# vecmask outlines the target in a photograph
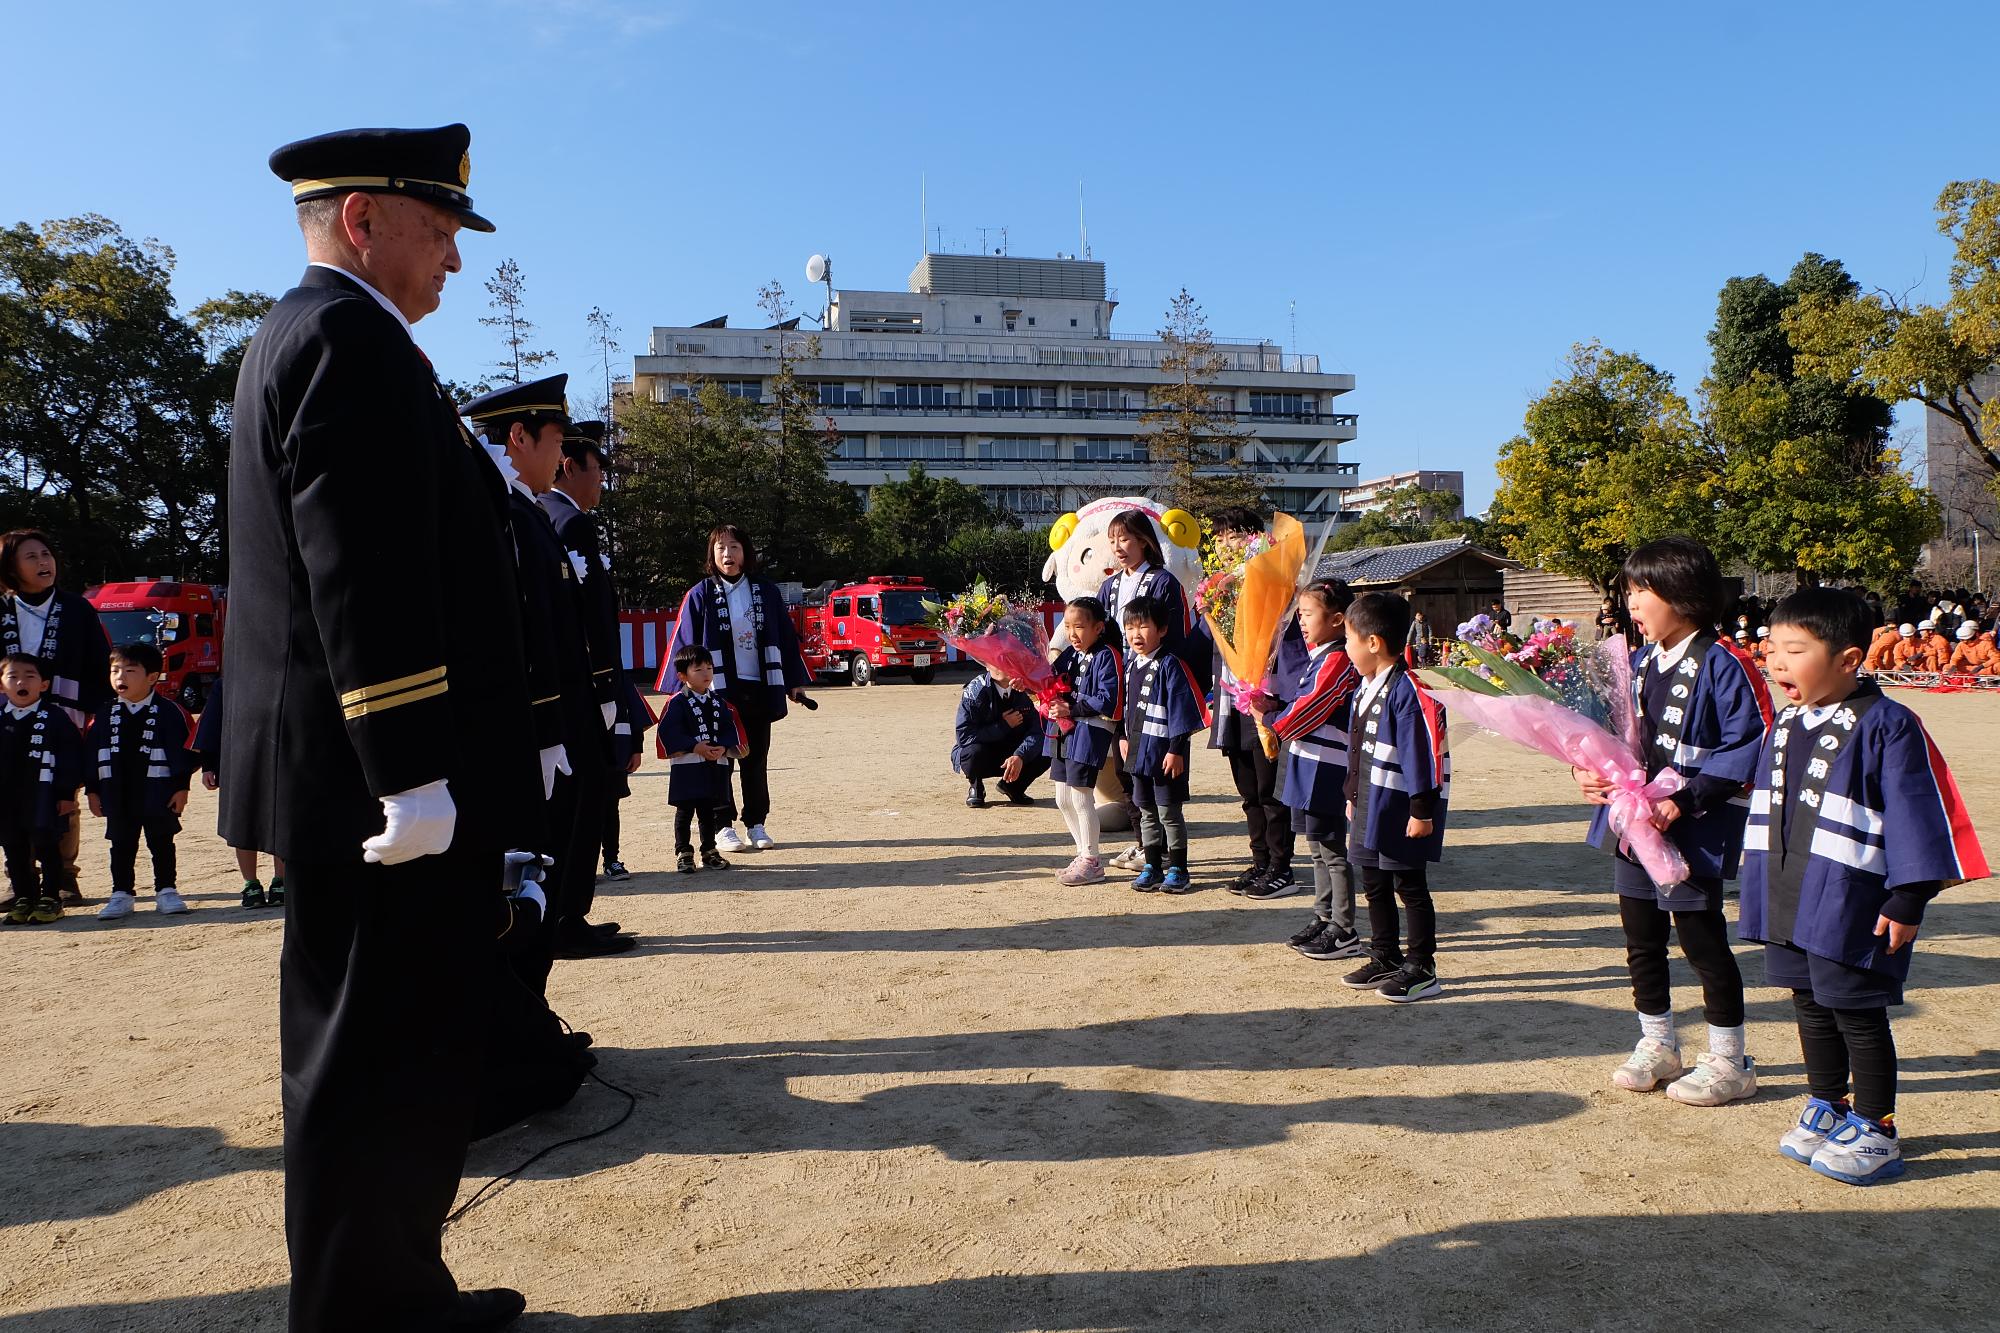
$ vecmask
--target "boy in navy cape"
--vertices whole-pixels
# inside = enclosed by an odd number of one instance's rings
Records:
[[[41,658],[17,650],[0,657],[0,766],[0,846],[15,899],[5,920],[10,925],[50,924],[61,918],[63,891],[74,887],[61,850],[64,836],[76,814],[75,793],[84,776],[85,753],[83,740],[64,708],[46,699],[51,679]]]
[[[1952,775],[1919,719],[1869,681],[1857,681],[1873,617],[1865,602],[1844,591],[1811,587],[1785,598],[1771,614],[1771,676],[1787,703],[1764,746],[1746,834],[1739,935],[1764,944],[1766,980],[1791,991],[1811,1095],[1795,1127],[1780,1139],[1780,1153],[1834,1179],[1862,1186],[1894,1179],[1905,1172],[1894,1118],[1897,1065],[1888,1007],[1901,1003],[1926,903],[1945,887],[1990,873]]]
[[[1051,769],[1056,801],[1076,847],[1076,855],[1058,876],[1063,885],[1076,886],[1103,881],[1101,826],[1095,791],[1101,767],[1110,760],[1124,706],[1124,661],[1109,633],[1103,606],[1095,597],[1078,597],[1068,604],[1063,623],[1069,642],[1051,665],[1056,677],[1068,686],[1068,694],[1053,701],[1042,734],[1042,753]],[[1063,731],[1064,720],[1073,724]]]
[[[1362,680],[1352,703],[1346,787],[1350,834],[1348,860],[1359,869],[1372,925],[1368,960],[1341,979],[1351,988],[1373,990],[1392,1003],[1414,1002],[1438,993],[1435,907],[1428,887],[1427,864],[1441,860],[1451,775],[1445,709],[1410,673],[1403,659],[1412,608],[1401,596],[1370,592],[1355,599],[1346,610],[1347,652]],[[1407,936],[1403,937],[1398,900],[1407,919]]]
[[[1187,868],[1187,834],[1183,807],[1189,797],[1188,762],[1191,735],[1211,724],[1211,717],[1193,668],[1165,645],[1173,612],[1167,604],[1143,596],[1128,602],[1123,615],[1127,650],[1122,749],[1138,816],[1145,865],[1131,885],[1135,891],[1182,894],[1192,890]]]
[[[199,756],[194,747],[192,720],[179,704],[156,693],[163,665],[160,649],[148,643],[132,643],[111,650],[109,677],[114,697],[97,710],[88,733],[85,786],[92,815],[105,819],[110,849],[112,892],[97,919],[114,921],[130,915],[136,904],[136,858],[142,834],[151,856],[158,913],[181,914],[189,909],[177,890],[176,840]]]
[[[998,789],[1011,805],[1033,805],[1025,789],[1050,766],[1043,750],[1034,698],[1008,680],[997,678],[989,671],[973,677],[963,688],[955,719],[955,743],[950,757],[953,770],[968,779],[966,806],[977,809],[988,805],[984,784],[986,778],[999,777]]]
[[[1635,860],[1617,853],[1613,879],[1626,941],[1627,962],[1641,1034],[1633,1054],[1611,1074],[1614,1087],[1645,1092],[1663,1085],[1670,1100],[1713,1108],[1755,1094],[1755,1064],[1745,1050],[1743,983],[1723,914],[1724,881],[1737,873],[1752,781],[1772,709],[1764,675],[1734,644],[1714,631],[1725,602],[1721,573],[1709,548],[1688,538],[1672,537],[1645,544],[1628,556],[1620,575],[1632,624],[1649,642],[1633,654],[1633,689],[1649,779],[1671,766],[1686,780],[1683,789],[1656,804],[1652,821],[1682,853],[1690,872],[1686,880],[1657,886]],[[1690,1066],[1683,1064],[1674,1024],[1668,957],[1670,932],[1701,982],[1709,1049]],[[1606,809],[1597,810],[1590,830],[1591,845],[1617,852]],[[1611,789],[1590,774],[1575,775],[1587,799],[1604,807]]]
[[[658,750],[670,762],[669,803],[674,807],[677,869],[684,874],[697,870],[691,838],[694,823],[699,820],[702,866],[715,870],[729,866],[715,844],[720,810],[729,796],[730,761],[743,755],[747,747],[743,726],[733,703],[711,688],[715,675],[711,653],[699,644],[686,644],[676,651],[672,663],[681,687],[669,701],[658,726]]]

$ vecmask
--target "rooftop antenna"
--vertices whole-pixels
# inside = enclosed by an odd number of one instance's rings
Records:
[[[1079,211],[1079,249],[1082,258],[1086,260],[1091,259],[1091,253],[1087,238],[1087,227],[1085,219],[1084,194],[1084,182],[1080,177],[1078,189]]]
[[[1296,298],[1290,301],[1290,330],[1291,352],[1294,357],[1298,355],[1297,339]]]
[[[927,219],[927,173],[920,172],[920,258],[927,247],[930,231]]]
[[[830,329],[832,296],[830,259],[822,254],[816,253],[810,256],[805,267],[806,278],[810,282],[826,284],[826,308],[821,320],[822,329]]]

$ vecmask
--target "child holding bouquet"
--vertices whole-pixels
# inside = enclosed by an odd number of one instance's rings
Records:
[[[1361,680],[1347,653],[1345,615],[1354,594],[1339,580],[1322,580],[1309,585],[1299,597],[1298,618],[1309,656],[1295,683],[1295,701],[1280,711],[1266,711],[1259,716],[1286,746],[1284,801],[1292,813],[1287,825],[1309,838],[1316,888],[1313,917],[1287,943],[1309,959],[1321,961],[1352,957],[1366,951],[1355,928],[1355,899],[1347,850],[1346,792],[1349,763],[1350,700]]]
[[[1210,724],[1210,714],[1192,668],[1168,649],[1167,641],[1173,610],[1169,605],[1146,596],[1132,600],[1124,610],[1124,630],[1129,652],[1125,678],[1122,751],[1131,781],[1145,863],[1131,887],[1140,892],[1186,893],[1193,889],[1187,870],[1187,836],[1183,807],[1189,796],[1188,767],[1190,736]]]
[[[1888,1008],[1900,1004],[1925,906],[1944,887],[1990,873],[1967,812],[1941,755],[1914,714],[1857,677],[1866,653],[1872,616],[1866,604],[1846,591],[1810,587],[1785,598],[1772,613],[1771,676],[1788,703],[1764,745],[1745,838],[1741,937],[1764,942],[1766,980],[1791,990],[1810,1094],[1797,1125],[1780,1139],[1779,1152],[1831,1178],[1860,1186],[1892,1180],[1905,1172],[1894,1116],[1898,1064]]]
[[[1056,789],[1056,801],[1076,847],[1076,856],[1059,876],[1061,883],[1074,886],[1104,880],[1100,849],[1101,827],[1094,794],[1099,771],[1109,757],[1123,708],[1124,664],[1118,649],[1109,640],[1103,606],[1096,598],[1082,597],[1069,603],[1063,620],[1069,643],[1053,663],[1059,691],[1049,705],[1043,747]]]
[[[1745,1052],[1743,982],[1728,941],[1722,906],[1724,880],[1736,874],[1750,802],[1747,793],[1772,712],[1763,674],[1712,628],[1721,618],[1724,584],[1714,555],[1696,540],[1674,537],[1648,543],[1628,556],[1621,574],[1630,619],[1649,644],[1632,655],[1633,689],[1645,775],[1651,781],[1671,767],[1685,783],[1678,791],[1653,803],[1651,821],[1684,857],[1689,874],[1679,882],[1661,885],[1621,850],[1606,807],[1596,811],[1589,841],[1617,852],[1614,874],[1641,1037],[1632,1055],[1612,1075],[1613,1086],[1640,1092],[1666,1085],[1667,1096],[1686,1105],[1718,1106],[1755,1095],[1754,1063]],[[1683,1063],[1674,1027],[1667,950],[1670,931],[1701,981],[1710,1047],[1691,1068]],[[1574,769],[1580,789],[1595,806],[1609,807],[1617,790],[1599,775]]]

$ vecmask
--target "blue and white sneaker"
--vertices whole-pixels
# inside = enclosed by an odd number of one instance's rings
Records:
[[[1133,890],[1141,892],[1158,892],[1164,883],[1164,877],[1159,869],[1148,862],[1130,884]]]
[[[1829,1134],[1826,1141],[1813,1155],[1810,1164],[1813,1171],[1845,1183],[1863,1186],[1887,1182],[1903,1176],[1906,1169],[1900,1150],[1900,1143],[1892,1128],[1888,1130],[1850,1111],[1844,1122]]]
[[[1787,1158],[1800,1163],[1810,1165],[1815,1154],[1843,1120],[1847,1110],[1818,1097],[1810,1097],[1795,1127],[1782,1136],[1778,1146],[1780,1153]]]
[[[1184,894],[1193,890],[1188,871],[1184,867],[1172,866],[1165,871],[1161,885],[1163,891],[1170,894]]]

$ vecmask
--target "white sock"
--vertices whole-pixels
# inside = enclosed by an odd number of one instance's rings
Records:
[[[1708,1029],[1709,1037],[1709,1050],[1713,1053],[1727,1057],[1742,1067],[1745,1056],[1745,1030],[1743,1026],[1721,1027],[1710,1025]]]
[[[1080,855],[1085,844],[1084,836],[1080,824],[1080,814],[1076,799],[1080,790],[1060,782],[1056,786],[1056,801],[1067,829]]]
[[[1673,1014],[1670,1012],[1658,1015],[1638,1014],[1643,1037],[1654,1039],[1672,1047],[1679,1048],[1675,1032]]]

